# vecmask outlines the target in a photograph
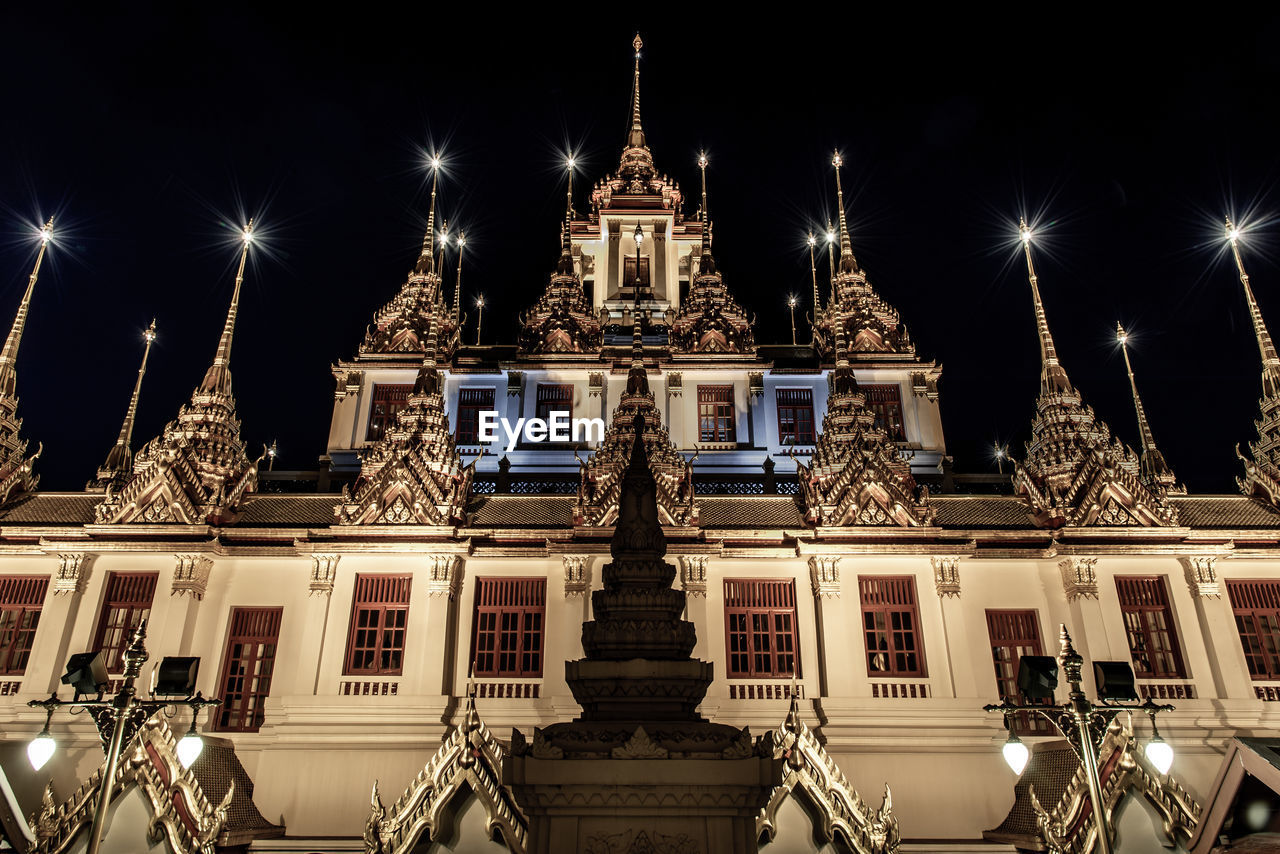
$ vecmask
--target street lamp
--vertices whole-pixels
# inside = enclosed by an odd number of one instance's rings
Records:
[[[795,295],[788,295],[788,304],[790,312],[792,343],[794,347],[797,343],[796,337],[795,314],[795,310],[798,300]]]
[[[1088,700],[1081,687],[1084,658],[1074,649],[1066,625],[1061,625],[1061,648],[1057,662],[1049,656],[1022,656],[1019,663],[1018,689],[1026,700],[1048,700],[1049,704],[1003,702],[984,706],[984,710],[1002,712],[1009,735],[1001,750],[1007,762],[1018,775],[1025,767],[1030,752],[1013,731],[1011,716],[1022,711],[1036,713],[1051,723],[1075,749],[1085,770],[1092,810],[1097,820],[1097,849],[1100,854],[1113,854],[1111,832],[1102,802],[1102,785],[1099,775],[1097,750],[1112,720],[1122,711],[1142,711],[1152,719],[1153,735],[1144,752],[1161,774],[1166,774],[1173,761],[1173,748],[1160,737],[1154,723],[1157,712],[1174,710],[1172,705],[1154,703],[1149,697],[1142,703],[1119,703],[1115,700],[1137,700],[1132,669],[1127,662],[1093,662],[1098,695],[1098,702]],[[1058,664],[1064,672],[1071,689],[1066,704],[1052,704],[1058,681]]]
[[[478,310],[476,346],[480,346],[481,340],[481,334],[483,314],[483,310],[485,306],[485,299],[483,294],[476,297],[475,304]]]
[[[74,698],[69,701],[60,700],[54,692],[48,699],[29,701],[28,706],[46,709],[46,726],[27,748],[29,760],[38,771],[54,753],[56,745],[48,730],[54,710],[67,707],[73,715],[86,710],[93,718],[107,754],[100,784],[101,788],[92,823],[86,854],[99,854],[119,759],[123,748],[150,717],[170,706],[189,706],[194,713],[191,728],[178,745],[178,757],[185,767],[189,767],[204,746],[195,730],[195,717],[203,707],[220,705],[221,699],[205,699],[199,691],[192,695],[199,659],[170,657],[164,659],[157,670],[157,683],[151,697],[139,700],[134,684],[149,657],[145,647],[146,623],[145,619],[137,626],[123,655],[124,667],[122,685],[113,697],[103,699],[102,689],[107,684],[105,664],[101,652],[77,654],[71,657],[62,682],[73,686]],[[81,694],[97,691],[96,699],[81,699]]]
[[[635,276],[633,282],[633,298],[634,306],[633,313],[636,321],[638,324],[639,312],[639,300],[640,280],[641,258],[641,250],[644,239],[644,233],[640,224],[637,225],[633,234],[636,248],[636,263]]]

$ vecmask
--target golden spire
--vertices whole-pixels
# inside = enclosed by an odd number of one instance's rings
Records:
[[[229,369],[229,361],[248,251],[253,238],[253,222],[251,218],[242,233],[242,252],[236,276],[234,290],[223,330],[213,362],[200,386],[198,391],[231,395],[231,377]]]
[[[814,320],[816,322],[818,313],[821,309],[821,303],[819,290],[816,278],[816,267],[815,256],[816,238],[812,231],[810,231],[807,238],[809,248],[813,294]]]
[[[843,161],[842,157],[837,150],[833,155],[832,164],[835,168],[837,189],[838,215],[840,242],[840,263],[839,272],[844,273],[851,273],[856,271],[856,260],[853,255],[844,206],[840,172]]]
[[[836,269],[835,260],[834,249],[836,238],[835,229],[829,217],[827,223],[826,231],[828,255],[828,264],[830,283],[829,305],[833,305],[836,301],[835,280]]]
[[[457,272],[453,301],[452,314],[455,326],[460,322],[460,302],[461,280],[463,249],[466,243],[465,232],[460,231],[455,241],[458,249]]]
[[[571,154],[566,161],[568,177],[566,197],[566,210],[564,232],[562,240],[562,246],[563,254],[571,256],[572,252],[571,226],[573,210],[573,174],[575,166],[575,159]]]
[[[638,32],[632,42],[635,53],[635,61],[633,83],[633,98],[631,126],[628,136],[627,147],[636,148],[641,148],[645,146],[645,139],[641,124],[639,79],[640,73],[639,65],[640,57],[640,49],[644,45]]]
[[[1042,360],[1042,394],[1063,393],[1071,393],[1073,389],[1065,371],[1058,359],[1038,287],[1038,280],[1034,267],[1030,247],[1032,232],[1023,217],[1020,221],[1020,236],[1024,249],[1033,299],[1033,303]]]
[[[24,331],[33,291],[48,244],[52,238],[52,216],[40,230],[41,241],[36,260],[10,332],[0,353],[0,396],[13,397],[16,393],[16,357]]]
[[[1163,489],[1176,494],[1185,494],[1185,489],[1178,485],[1174,474],[1156,446],[1138,390],[1127,347],[1128,334],[1121,324],[1116,322],[1117,339],[1121,345],[1135,407],[1142,449],[1140,467],[1143,477],[1151,488]]]
[[[433,155],[429,161],[432,168],[432,185],[430,200],[428,223],[421,254],[415,272],[424,275],[434,272],[434,224],[438,178],[441,162],[438,155]]]
[[[699,275],[707,275],[715,272],[715,263],[712,253],[706,177],[706,168],[708,164],[708,159],[705,152],[699,152],[698,163],[701,175],[701,202],[702,236],[701,258],[699,270]]]
[[[122,483],[132,471],[132,458],[131,441],[143,378],[145,374],[150,351],[156,336],[156,323],[154,318],[143,334],[145,343],[143,356],[119,435],[103,465],[99,468],[96,481],[90,483],[88,488],[101,490],[113,483]]]
[[[1230,218],[1226,218],[1226,232],[1244,291],[1248,308],[1255,332],[1263,365],[1262,377],[1264,397],[1280,397],[1280,357],[1265,325],[1260,309],[1252,291],[1250,281],[1243,264],[1238,244],[1241,231],[1234,226]]]

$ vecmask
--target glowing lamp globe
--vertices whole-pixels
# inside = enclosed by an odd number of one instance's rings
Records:
[[[189,768],[200,755],[203,748],[203,739],[193,731],[190,731],[178,741],[176,751],[179,759],[184,768]]]
[[[1145,755],[1155,768],[1163,775],[1168,773],[1172,765],[1174,757],[1174,749],[1162,737],[1154,736],[1145,747]]]
[[[1003,745],[1002,752],[1006,762],[1016,775],[1020,775],[1026,767],[1029,757],[1029,751],[1025,744],[1016,736],[1011,735],[1008,741]]]
[[[45,729],[27,745],[27,755],[33,768],[38,771],[44,767],[56,750],[56,742]]]

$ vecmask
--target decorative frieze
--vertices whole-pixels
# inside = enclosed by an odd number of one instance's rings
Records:
[[[430,559],[430,575],[428,585],[428,596],[437,596],[446,595],[452,598],[460,591],[462,579],[462,558],[457,555],[432,555]]]
[[[590,590],[591,580],[591,573],[589,557],[581,555],[563,555],[562,559],[564,571],[564,598],[582,597]]]
[[[673,398],[682,397],[683,389],[683,376],[681,371],[671,371],[667,373],[667,386],[669,397]]]
[[[687,596],[702,598],[706,596],[708,556],[703,555],[687,555],[679,557],[680,572],[682,588]]]
[[[763,372],[751,371],[748,374],[748,385],[750,397],[755,398],[761,397],[764,393],[764,376]]]
[[[336,554],[311,554],[312,566],[309,583],[309,589],[310,595],[320,594],[329,597],[333,592],[336,575],[336,571],[340,556]]]
[[[195,600],[201,600],[206,592],[212,566],[212,561],[208,556],[200,554],[177,554],[170,595],[177,596],[191,595]]]
[[[85,553],[58,553],[59,565],[57,573],[53,580],[53,595],[63,595],[77,593],[83,593],[90,575],[90,566],[93,556]]]
[[[1181,558],[1184,567],[1189,588],[1193,596],[1208,598],[1220,598],[1222,593],[1219,579],[1216,572],[1217,556],[1195,556]]]
[[[828,598],[838,598],[840,594],[840,575],[838,565],[840,558],[836,556],[811,556],[809,560],[812,586],[815,597]]]
[[[1059,564],[1063,579],[1064,592],[1069,602],[1080,598],[1098,599],[1098,583],[1095,569],[1097,558],[1073,558],[1062,559]]]
[[[604,389],[604,374],[601,372],[589,372],[588,377],[588,391],[589,397],[600,397]]]
[[[959,597],[961,592],[960,579],[958,568],[959,556],[946,556],[931,558],[934,574],[936,594],[940,597]]]

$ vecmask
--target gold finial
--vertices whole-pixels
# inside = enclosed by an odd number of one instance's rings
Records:
[[[807,237],[807,241],[810,256],[814,306],[814,321],[816,324],[817,318],[817,314],[821,309],[820,295],[816,277],[816,269],[815,252],[817,240],[814,233],[810,231]]]
[[[833,153],[832,164],[835,169],[837,189],[838,217],[841,255],[840,272],[854,272],[856,265],[851,246],[851,240],[849,236],[843,197],[840,171],[843,164],[843,158],[838,150]]]
[[[698,164],[701,176],[702,247],[704,255],[710,252],[710,236],[708,202],[706,176],[706,168],[708,164],[708,159],[705,152],[700,152],[698,158]]]
[[[12,396],[16,394],[16,357],[24,331],[34,287],[38,277],[47,248],[53,237],[52,227],[54,218],[50,217],[46,223],[39,231],[41,241],[27,287],[22,298],[11,330],[0,353],[0,396]]]
[[[213,362],[200,386],[198,391],[227,395],[231,395],[231,377],[229,369],[229,361],[248,252],[254,238],[253,233],[254,224],[252,217],[243,228],[242,237],[242,250],[229,309]]]
[[[432,183],[427,227],[423,246],[415,272],[421,275],[429,274],[433,272],[435,249],[434,245],[435,233],[434,225],[438,179],[442,162],[438,152],[431,155],[429,161],[432,171]]]
[[[640,70],[639,64],[640,58],[640,49],[643,43],[638,32],[632,43],[635,53],[635,59],[633,81],[633,104],[631,128],[628,137],[628,148],[641,148],[645,146],[645,141],[641,123],[639,78]]]
[[[143,332],[144,352],[119,435],[115,444],[109,452],[105,462],[98,470],[96,481],[90,482],[86,488],[102,490],[114,483],[122,483],[132,470],[131,438],[140,396],[140,390],[147,366],[150,350],[157,337],[155,318]]]
[[[1251,287],[1250,279],[1244,267],[1239,245],[1239,241],[1243,234],[1243,229],[1236,226],[1228,216],[1226,220],[1226,237],[1230,242],[1239,277],[1245,293],[1247,306],[1253,325],[1263,364],[1263,372],[1262,376],[1264,397],[1271,398],[1280,396],[1280,357],[1263,319],[1261,311]]]
[[[1135,408],[1142,448],[1140,460],[1140,469],[1144,482],[1154,490],[1170,492],[1176,494],[1185,494],[1185,489],[1179,485],[1173,472],[1158,449],[1136,386],[1136,381],[1127,348],[1128,333],[1118,320],[1116,326],[1117,341],[1121,346]]]
[[[562,239],[562,253],[566,255],[572,255],[571,228],[573,209],[573,175],[576,163],[574,156],[571,152],[566,160],[566,166],[568,177],[566,200],[566,210],[564,231]]]
[[[465,232],[460,231],[455,241],[458,250],[457,273],[453,303],[453,318],[456,326],[460,319],[460,302],[461,280],[463,250],[466,244]]]
[[[1038,286],[1038,278],[1035,271],[1030,249],[1032,232],[1024,217],[1019,218],[1019,234],[1024,250],[1033,299],[1033,309],[1035,316],[1042,360],[1042,394],[1059,393],[1067,393],[1073,390],[1064,368],[1060,364],[1048,325],[1046,315]]]

